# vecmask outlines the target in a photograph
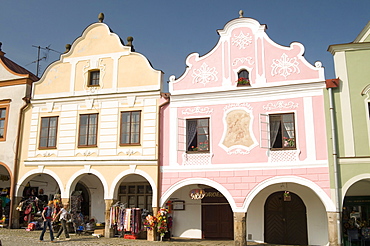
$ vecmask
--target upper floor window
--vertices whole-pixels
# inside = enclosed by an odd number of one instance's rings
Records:
[[[120,141],[120,145],[139,145],[140,143],[140,132],[141,112],[139,111],[130,111],[126,112],[121,112],[121,126]]]
[[[270,137],[270,148],[275,149],[296,149],[295,126],[294,117],[294,113],[287,113],[285,114],[273,114],[269,115]]]
[[[98,121],[97,123],[98,118],[98,114],[82,114],[84,115],[80,115],[79,136],[78,145],[80,147],[96,147],[97,145],[97,129]]]
[[[209,118],[203,118],[199,119],[190,119],[186,120],[186,141],[187,151],[190,152],[209,152],[210,148],[209,147]]]
[[[94,70],[89,72],[89,86],[99,86],[100,75],[100,71],[98,70]]]
[[[4,141],[6,140],[6,136],[8,112],[8,106],[1,106],[0,104],[0,141]]]
[[[243,69],[238,72],[238,78],[237,85],[250,85],[249,74],[249,72],[245,69]]]
[[[41,119],[41,125],[40,134],[39,147],[40,149],[51,148],[56,148],[56,144],[57,130],[58,117],[44,117],[42,118]]]

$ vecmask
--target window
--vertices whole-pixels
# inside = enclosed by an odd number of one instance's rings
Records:
[[[275,114],[269,115],[270,135],[270,148],[277,149],[295,149],[296,147],[295,130],[294,113],[289,113],[285,114]]]
[[[139,111],[132,111],[128,112],[121,112],[121,125],[120,144],[123,145],[139,145],[140,143],[140,130],[141,112]]]
[[[96,71],[90,71],[89,76],[89,86],[99,86],[100,75],[100,71],[98,70]]]
[[[238,78],[237,85],[250,85],[249,74],[249,72],[247,70],[243,69],[238,72]]]
[[[7,118],[8,108],[7,106],[5,107],[0,106],[0,141],[5,141],[7,125]]]
[[[97,145],[97,122],[98,114],[87,114],[83,115],[80,115],[79,137],[79,147],[96,147]]]
[[[57,128],[58,117],[44,117],[42,118],[41,119],[41,123],[40,136],[39,147],[40,149],[51,148],[56,148],[56,144]]]
[[[121,183],[120,187],[119,188],[119,199],[122,203],[126,204],[127,208],[137,208],[146,209],[150,211],[148,212],[152,212],[152,189],[150,185],[143,183]]]
[[[187,136],[186,140],[187,152],[209,152],[209,118],[203,118],[201,119],[190,119],[186,121],[186,136]]]

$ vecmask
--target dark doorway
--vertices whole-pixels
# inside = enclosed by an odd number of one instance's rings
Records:
[[[202,200],[202,233],[204,239],[233,239],[234,234],[233,229],[233,213],[231,208],[226,198],[218,191],[214,189],[206,189],[206,196]]]
[[[90,217],[90,196],[89,191],[85,184],[81,181],[76,184],[75,191],[79,191],[82,197],[81,206],[81,212],[84,216],[88,216],[89,219]]]
[[[306,207],[299,196],[291,192],[289,193],[290,197],[289,201],[284,201],[284,192],[283,191],[272,194],[267,198],[264,209],[264,228],[265,242],[275,244],[300,245],[308,245],[307,226]]]

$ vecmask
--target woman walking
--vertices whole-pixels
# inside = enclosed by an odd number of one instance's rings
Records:
[[[66,238],[66,240],[70,240],[69,234],[66,223],[67,223],[67,215],[69,214],[67,210],[68,206],[66,203],[56,216],[56,219],[60,214],[61,227],[58,232],[56,237],[58,240],[60,236],[63,230]]]

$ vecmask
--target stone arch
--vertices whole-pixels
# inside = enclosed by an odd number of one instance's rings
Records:
[[[61,196],[63,197],[65,193],[63,183],[57,174],[51,170],[45,169],[43,167],[41,168],[32,170],[28,172],[24,175],[22,177],[17,184],[16,187],[15,193],[17,197],[21,197],[22,196],[21,189],[20,189],[23,184],[26,183],[32,179],[35,175],[40,174],[47,174],[51,176],[57,183],[61,192]]]
[[[272,185],[282,183],[293,183],[301,185],[306,187],[312,190],[319,198],[323,204],[327,212],[335,212],[336,210],[334,203],[321,187],[320,187],[315,183],[307,179],[301,177],[291,176],[279,176],[281,177],[276,177],[265,180],[258,184],[247,196],[245,201],[243,205],[243,212],[247,212],[248,208],[255,196],[259,194],[262,190]]]
[[[157,207],[158,193],[158,191],[156,183],[149,174],[141,170],[135,169],[129,169],[127,170],[126,170],[117,175],[115,179],[113,180],[109,194],[109,197],[113,199],[119,186],[120,181],[125,177],[132,174],[140,175],[148,181],[152,188],[153,196],[152,203],[152,207]]]
[[[88,168],[90,167],[85,167],[85,169],[82,169],[74,173],[70,178],[67,183],[64,195],[66,195],[61,197],[64,198],[69,198],[70,193],[71,191],[71,187],[77,183],[78,181],[78,177],[84,174],[92,174],[96,176],[101,182],[103,186],[104,192],[104,199],[111,199],[109,196],[108,189],[108,185],[106,180],[102,174],[96,170],[92,169]]]
[[[342,187],[342,193],[341,191],[342,197],[341,196],[342,201],[342,205],[343,204],[345,196],[350,187],[357,182],[366,179],[370,179],[370,173],[362,173],[364,174],[357,175],[351,178],[346,182],[345,183]]]
[[[223,194],[223,195],[227,200],[233,212],[239,212],[240,209],[238,209],[234,200],[232,196],[228,190],[225,187],[218,183],[212,180],[204,178],[191,178],[183,180],[182,180],[173,185],[165,191],[160,200],[160,206],[163,206],[166,201],[167,200],[168,200],[172,193],[183,187],[190,185],[199,184],[207,185],[216,189]]]

